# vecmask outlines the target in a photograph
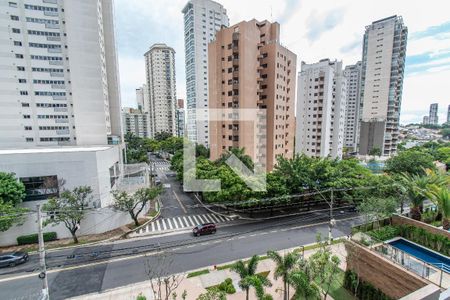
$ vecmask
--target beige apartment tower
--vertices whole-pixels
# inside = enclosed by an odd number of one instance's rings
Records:
[[[292,159],[294,148],[295,124],[295,93],[296,55],[280,44],[280,24],[254,20],[244,21],[228,28],[224,28],[216,33],[216,39],[209,44],[208,51],[209,91],[209,109],[237,110],[244,109],[259,109],[265,111],[266,118],[263,125],[266,132],[260,136],[255,135],[255,127],[252,121],[210,121],[210,148],[212,161],[218,159],[223,152],[232,148],[245,148],[245,152],[256,162],[258,162],[269,171],[273,169],[277,155]]]

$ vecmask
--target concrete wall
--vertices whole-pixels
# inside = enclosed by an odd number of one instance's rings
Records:
[[[431,233],[440,235],[450,239],[450,232],[447,231],[425,223],[423,222],[418,221],[399,215],[393,215],[391,218],[391,224],[394,225],[411,225],[417,227],[422,228]]]
[[[385,294],[391,298],[398,299],[418,290],[429,284],[427,281],[412,273],[398,266],[369,249],[359,245],[351,241],[347,241],[345,245],[347,253],[347,268],[357,273],[362,280],[367,282],[379,289]]]

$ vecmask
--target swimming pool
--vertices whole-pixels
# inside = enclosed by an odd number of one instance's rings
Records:
[[[395,248],[405,252],[425,262],[435,266],[438,268],[450,273],[450,258],[433,251],[404,239],[400,238],[395,240],[389,241],[388,244]]]

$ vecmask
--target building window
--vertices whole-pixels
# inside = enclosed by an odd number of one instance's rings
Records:
[[[18,21],[19,21],[19,17],[14,15],[12,15],[10,16],[11,20]]]
[[[29,201],[44,200],[53,197],[59,196],[59,187],[58,180],[56,175],[49,176],[27,177],[20,178],[20,181],[24,184],[25,188],[26,197],[25,197],[24,201]]]
[[[28,95],[28,92],[26,91],[20,91],[20,95]]]
[[[25,102],[21,103],[22,105],[22,107],[29,107],[30,106],[29,103],[26,103]]]
[[[26,83],[26,79],[18,79],[18,82],[21,83]]]
[[[15,2],[9,2],[9,7],[12,7],[17,8],[17,3]]]
[[[20,71],[25,71],[25,67],[21,66],[17,66],[17,70]]]
[[[30,126],[26,126],[23,128],[27,131],[33,130],[32,129],[32,127]]]
[[[32,142],[35,140],[32,138],[26,138],[26,142]]]
[[[14,41],[14,46],[22,46],[22,42],[20,41]]]
[[[20,29],[16,28],[12,28],[12,32],[15,33],[20,33]]]

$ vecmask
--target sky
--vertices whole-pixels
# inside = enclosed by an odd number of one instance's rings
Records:
[[[409,31],[401,116],[401,123],[421,122],[423,116],[428,114],[430,103],[439,103],[439,122],[446,122],[447,108],[450,103],[450,0],[429,0],[425,1],[409,0],[380,0],[374,1],[348,0],[221,0],[219,1],[227,10],[231,25],[250,19],[276,21],[281,24],[281,43],[292,51],[297,54],[298,71],[301,61],[312,63],[324,58],[343,60],[344,65],[353,64],[362,58],[362,42],[365,26],[379,19],[394,15],[401,15]],[[115,0],[115,22],[121,85],[122,105],[136,107],[135,90],[145,82],[145,70],[143,54],[155,43],[165,43],[176,50],[177,97],[185,99],[184,35],[182,10],[188,0]]]

